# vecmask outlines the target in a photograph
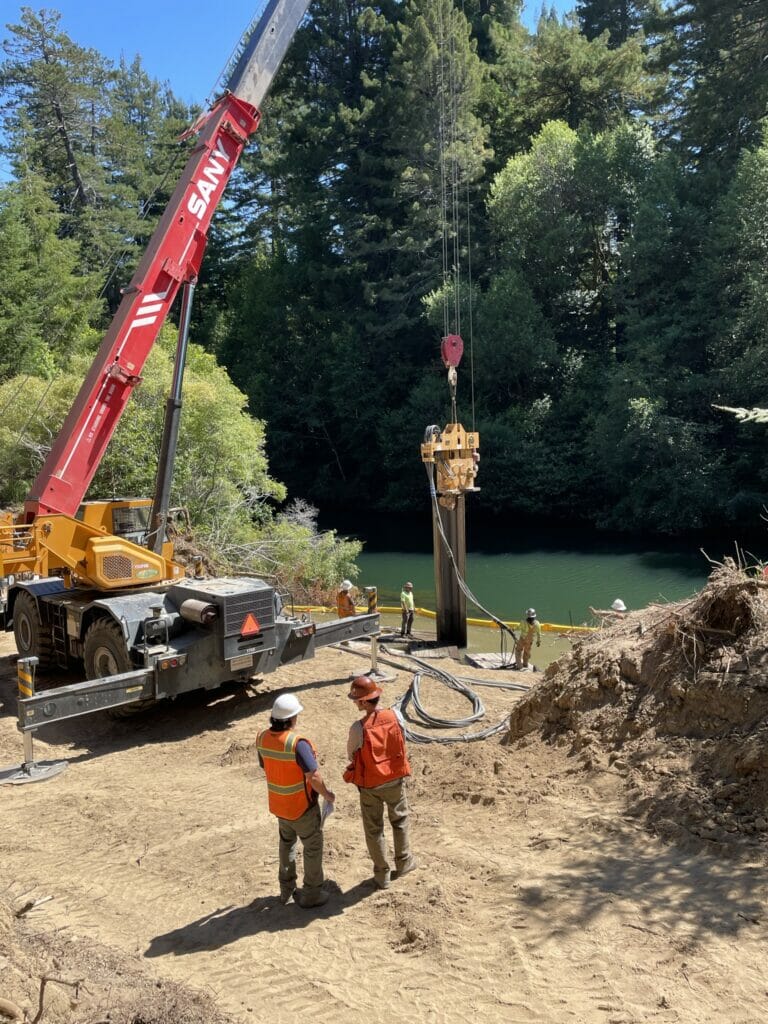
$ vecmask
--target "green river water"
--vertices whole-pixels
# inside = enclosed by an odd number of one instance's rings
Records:
[[[711,567],[700,547],[714,560],[735,552],[736,538],[714,537],[685,540],[636,542],[629,538],[612,538],[595,531],[514,527],[508,530],[499,525],[468,522],[467,582],[482,604],[503,619],[519,620],[530,605],[536,608],[540,621],[565,624],[595,623],[588,611],[589,605],[606,609],[617,596],[632,610],[654,601],[673,601],[692,595],[704,585]],[[366,541],[359,563],[358,586],[377,585],[381,605],[398,604],[401,585],[407,579],[413,582],[417,606],[435,609],[431,528],[428,521],[368,521],[363,528],[338,531]],[[768,538],[758,537],[757,544],[737,540],[752,560],[768,556]],[[469,617],[485,617],[470,607]]]

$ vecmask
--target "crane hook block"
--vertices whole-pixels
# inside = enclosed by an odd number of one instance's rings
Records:
[[[463,341],[460,335],[456,334],[451,334],[443,337],[441,344],[441,354],[445,367],[457,367],[461,360],[463,353]]]

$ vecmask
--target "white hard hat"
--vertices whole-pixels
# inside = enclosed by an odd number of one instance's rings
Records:
[[[352,582],[346,579],[341,582],[340,588],[342,591],[346,590],[350,590],[352,587]]]
[[[286,721],[297,715],[304,710],[298,699],[291,693],[278,696],[274,702],[271,712],[271,717],[277,721]]]
[[[621,599],[617,598],[613,602],[611,606],[612,610],[617,611],[623,612],[627,610],[625,603]]]
[[[536,616],[536,612],[534,608],[528,608],[526,612],[526,618],[535,618]]]

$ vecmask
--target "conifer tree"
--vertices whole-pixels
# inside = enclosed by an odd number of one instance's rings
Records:
[[[189,122],[190,112],[167,91],[148,78],[138,59],[117,69],[96,51],[78,46],[60,27],[61,17],[56,11],[22,8],[20,23],[8,26],[11,34],[2,44],[5,55],[0,74],[5,149],[14,167],[28,166],[45,178],[61,215],[60,233],[77,239],[82,247],[82,257],[88,269],[104,273],[114,253],[132,249],[133,261],[143,248],[156,219],[166,202],[174,181],[156,191],[170,165],[179,130]],[[109,303],[114,306],[118,298],[118,287],[131,275],[132,259],[113,282]]]
[[[4,127],[10,141],[8,149],[13,160],[19,160],[43,174],[51,184],[56,202],[65,219],[63,229],[76,235],[83,222],[89,221],[88,212],[97,208],[103,188],[103,178],[99,160],[99,150],[105,112],[105,94],[110,72],[105,60],[95,51],[79,47],[59,28],[60,14],[45,9],[37,14],[24,7],[20,23],[9,26],[12,36],[2,44],[7,57],[2,68],[5,119]]]
[[[21,167],[19,179],[0,189],[0,370],[0,379],[21,373],[45,376],[64,365],[81,346],[88,332],[88,323],[100,310],[95,279],[82,275],[80,246],[75,240],[57,237],[62,217],[49,197],[47,183],[33,172]]]
[[[632,36],[643,30],[650,16],[658,12],[660,0],[579,0],[575,9],[581,30],[586,37],[591,40],[600,36],[605,32],[609,33],[609,45],[614,48],[622,45]]]
[[[383,312],[395,330],[410,324],[422,316],[421,301],[426,294],[440,284],[444,270],[443,253],[444,234],[453,262],[461,253],[461,227],[452,213],[456,201],[464,212],[467,185],[480,180],[490,153],[487,147],[487,131],[477,115],[482,85],[482,70],[466,17],[448,0],[408,0],[393,61],[392,96],[397,138],[390,143],[390,165],[394,180],[396,213],[391,240],[398,253],[396,271],[380,289]]]
[[[768,108],[768,66],[765,43],[768,20],[768,0],[675,0],[665,18],[666,42],[659,53],[671,75],[667,109],[670,138],[682,141],[688,160],[697,165],[715,165],[727,172],[745,146],[754,146],[759,140],[761,122]]]
[[[575,23],[561,23],[556,16],[541,18],[533,42],[532,71],[521,97],[526,114],[526,124],[530,134],[535,134],[548,120],[562,120],[574,129],[587,128],[594,132],[615,126],[632,113],[643,108],[652,96],[652,86],[640,38],[632,36],[616,48],[602,36],[590,39],[581,33]]]

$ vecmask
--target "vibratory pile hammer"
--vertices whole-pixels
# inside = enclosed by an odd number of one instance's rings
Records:
[[[467,431],[457,420],[456,401],[457,369],[463,354],[463,340],[458,334],[448,334],[441,341],[441,352],[443,363],[447,370],[452,412],[452,420],[442,429],[437,425],[431,425],[426,428],[421,449],[421,455],[440,505],[451,511],[457,507],[457,499],[467,493],[479,491],[476,482],[479,465],[479,434],[475,431]]]
[[[311,658],[316,648],[336,641],[378,634],[380,617],[375,612],[319,624],[288,613],[282,598],[268,582],[249,578],[186,578],[166,531],[192,300],[211,219],[248,138],[259,126],[259,107],[306,12],[309,0],[271,0],[247,34],[220,99],[188,131],[197,139],[178,184],[115,315],[87,377],[28,496],[21,517],[0,516],[0,621],[13,631],[21,658],[35,658],[40,669],[64,668],[83,663],[88,681],[46,690],[19,701],[22,730],[105,707],[129,710],[161,698],[272,670],[289,662]],[[182,296],[174,379],[167,406],[155,498],[85,503],[84,497],[179,290]]]

